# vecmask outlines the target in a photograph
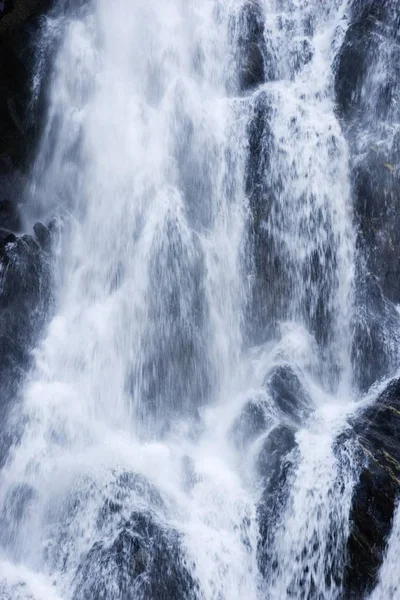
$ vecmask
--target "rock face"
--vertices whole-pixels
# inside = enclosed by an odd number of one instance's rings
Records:
[[[252,282],[251,296],[248,306],[249,317],[248,322],[252,324],[252,329],[248,332],[249,338],[257,343],[265,340],[265,330],[278,319],[284,318],[287,309],[286,302],[290,298],[289,285],[286,278],[278,276],[284,271],[284,260],[269,230],[268,226],[276,195],[279,191],[279,185],[275,182],[271,165],[271,156],[275,142],[270,122],[273,115],[272,100],[267,91],[262,91],[255,96],[252,107],[252,112],[248,127],[248,153],[246,169],[246,193],[249,200],[250,216],[250,226],[247,256],[249,261],[248,270],[251,274]],[[271,173],[270,177],[265,177],[265,173]]]
[[[375,403],[364,411],[353,424],[362,465],[360,476],[354,490],[350,517],[351,529],[347,547],[348,557],[344,585],[346,593],[345,597],[350,599],[363,598],[376,585],[378,570],[382,563],[388,537],[391,530],[393,516],[400,490],[400,450],[398,439],[400,428],[400,380],[394,380],[378,398]]]
[[[235,52],[235,60],[237,64],[237,84],[240,91],[244,92],[257,86],[265,81],[267,75],[266,62],[267,51],[264,36],[264,26],[265,18],[262,3],[258,0],[247,0],[240,9],[234,24]]]
[[[356,385],[364,392],[375,382],[395,372],[398,365],[399,314],[395,306],[400,300],[400,214],[399,210],[400,116],[397,99],[400,90],[398,28],[399,2],[395,1],[353,0],[350,6],[351,21],[338,61],[336,75],[336,90],[338,110],[350,146],[355,221],[357,229],[357,249],[358,253],[355,301],[357,308],[354,320],[353,363]],[[398,440],[400,421],[400,382],[395,379],[370,407],[357,417],[353,424],[360,467],[360,472],[354,489],[350,517],[351,528],[347,546],[347,562],[344,580],[344,598],[349,599],[365,598],[375,586],[391,529],[394,511],[399,496],[400,468],[400,454]]]
[[[0,350],[2,361],[0,373],[0,422],[5,420],[12,399],[16,399],[19,386],[30,363],[30,350],[37,342],[48,312],[51,299],[51,233],[42,223],[35,225],[36,238],[27,234],[17,238],[15,234],[20,228],[20,218],[18,206],[21,201],[27,173],[39,138],[41,118],[44,108],[44,96],[40,93],[33,103],[33,79],[36,69],[36,48],[42,26],[41,15],[51,7],[51,0],[3,0],[0,4],[0,308]],[[0,445],[0,464],[4,459],[6,449],[11,440],[2,435]]]
[[[358,272],[356,295],[363,300],[364,314],[356,315],[353,355],[357,386],[365,390],[378,377],[386,376],[391,373],[397,356],[392,356],[399,325],[394,309],[389,303],[400,303],[400,215],[399,211],[400,113],[397,100],[400,90],[398,28],[398,2],[385,0],[381,2],[354,0],[350,6],[350,24],[337,62],[336,79],[336,92],[338,111],[350,146],[355,220],[357,228]]]
[[[73,596],[74,600],[97,600],[101,598],[112,598],[119,600],[154,599],[167,600],[187,597],[196,586],[189,571],[182,562],[179,550],[179,533],[162,528],[149,513],[138,512],[132,514],[130,519],[123,524],[109,547],[101,543],[95,544],[78,571],[76,591]]]
[[[188,597],[196,588],[196,584],[183,558],[180,547],[180,536],[178,532],[162,524],[155,515],[163,512],[163,502],[157,490],[142,477],[134,474],[124,473],[116,482],[114,489],[114,497],[105,503],[98,516],[97,523],[100,531],[105,532],[110,525],[112,540],[106,543],[102,541],[95,543],[79,567],[76,574],[74,600],[98,600],[102,598],[112,598],[116,600],[149,600],[153,599],[168,600]],[[152,507],[147,510],[135,511],[127,518],[124,514],[127,499],[132,493],[146,499],[146,504]]]
[[[257,463],[257,468],[262,481],[263,490],[258,507],[259,537],[258,560],[260,571],[267,580],[276,566],[273,562],[272,549],[274,540],[280,524],[280,520],[285,511],[289,494],[290,476],[293,472],[296,460],[296,448],[295,431],[287,425],[278,425],[271,432],[264,441]]]
[[[311,412],[312,408],[312,403],[301,382],[298,376],[290,365],[283,365],[276,368],[271,375],[266,378],[264,385],[273,399],[275,405],[282,417],[282,419],[287,421],[293,425],[298,427],[302,425]]]
[[[354,380],[361,391],[365,392],[377,381],[382,379],[395,368],[399,357],[399,350],[397,342],[399,327],[399,314],[395,307],[383,294],[377,277],[367,273],[359,274],[356,291],[355,302],[356,307],[353,320],[353,333],[352,360],[354,368]]]
[[[17,238],[10,232],[1,229],[0,252],[0,354],[2,362],[0,372],[0,422],[4,423],[11,401],[17,397],[18,388],[30,365],[31,359],[30,350],[37,342],[48,314],[51,302],[52,276],[50,246],[43,250],[38,240],[28,234]],[[0,465],[4,458],[7,447],[11,440],[2,435],[0,435]]]
[[[36,60],[35,45],[40,36],[41,24],[40,16],[51,6],[51,0],[3,0],[0,4],[0,226],[15,230],[19,228],[18,204],[25,181],[26,174],[40,131],[40,116],[43,109],[43,98],[39,98],[34,106],[32,102],[32,86]]]

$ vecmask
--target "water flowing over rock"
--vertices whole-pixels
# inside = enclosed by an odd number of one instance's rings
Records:
[[[400,245],[399,229],[399,3],[395,0],[203,0],[62,0],[0,0],[0,598],[8,600],[388,600],[399,595],[398,552],[400,547],[399,472]]]
[[[357,287],[364,298],[362,324],[360,329],[360,318],[356,322],[353,355],[361,359],[356,364],[356,372],[365,371],[368,364],[376,365],[363,377],[358,377],[358,384],[365,389],[377,378],[394,374],[398,361],[397,337],[399,324],[395,317],[395,309],[389,309],[389,303],[399,303],[399,272],[400,240],[398,234],[398,142],[399,112],[396,99],[399,85],[398,68],[398,2],[360,2],[355,0],[349,4],[350,23],[337,62],[335,86],[339,113],[342,119],[351,150],[352,180],[354,195],[354,210],[357,226],[358,268]],[[377,312],[377,285],[384,296]],[[363,355],[363,346],[371,349],[369,358]],[[367,340],[362,330],[369,331]]]
[[[386,545],[391,529],[400,489],[400,451],[398,441],[400,410],[400,383],[395,379],[380,395],[374,404],[363,411],[354,424],[360,454],[363,459],[359,480],[354,489],[350,516],[351,532],[348,542],[348,563],[346,575],[346,588],[349,598],[364,597],[374,586],[379,568],[383,562]]]

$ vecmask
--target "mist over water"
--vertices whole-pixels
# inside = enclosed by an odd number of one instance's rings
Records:
[[[354,253],[348,147],[334,110],[333,67],[347,28],[346,2],[312,0],[247,2],[208,0],[98,0],[56,8],[47,21],[47,36],[56,38],[46,121],[27,191],[26,222],[57,216],[60,232],[54,255],[55,305],[14,417],[22,432],[0,475],[0,593],[13,600],[188,599],[215,600],[313,598],[332,600],[341,597],[351,497],[355,473],[351,440],[338,444],[357,401],[351,368],[351,332]],[[259,36],[265,83],[245,86],[244,43],[252,35]]]

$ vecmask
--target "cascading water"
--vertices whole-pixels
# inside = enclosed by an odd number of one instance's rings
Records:
[[[178,599],[341,598],[354,470],[351,442],[337,443],[355,406],[351,370],[351,315],[354,243],[351,220],[348,149],[333,107],[333,65],[346,29],[346,1],[282,1],[150,0],[98,0],[56,9],[46,27],[61,39],[53,67],[47,120],[29,186],[26,219],[57,215],[60,231],[54,258],[55,308],[42,342],[34,352],[35,364],[14,415],[22,431],[1,472],[0,592],[5,598],[81,600]],[[247,84],[245,45],[248,41],[268,82],[255,86]]]

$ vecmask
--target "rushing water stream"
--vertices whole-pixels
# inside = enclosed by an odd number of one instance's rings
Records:
[[[252,5],[241,0],[95,0],[56,9],[48,19],[46,35],[58,39],[50,84],[47,119],[28,189],[27,219],[59,217],[61,232],[54,258],[54,310],[41,344],[34,350],[35,365],[23,390],[24,400],[14,416],[24,429],[1,472],[0,503],[2,518],[0,586],[11,600],[84,600],[177,599],[228,600],[340,598],[354,472],[351,443],[336,444],[355,405],[350,356],[354,254],[348,148],[334,109],[333,67],[346,30],[346,2],[338,0],[267,0]],[[267,84],[244,85],[244,41],[257,35]]]

